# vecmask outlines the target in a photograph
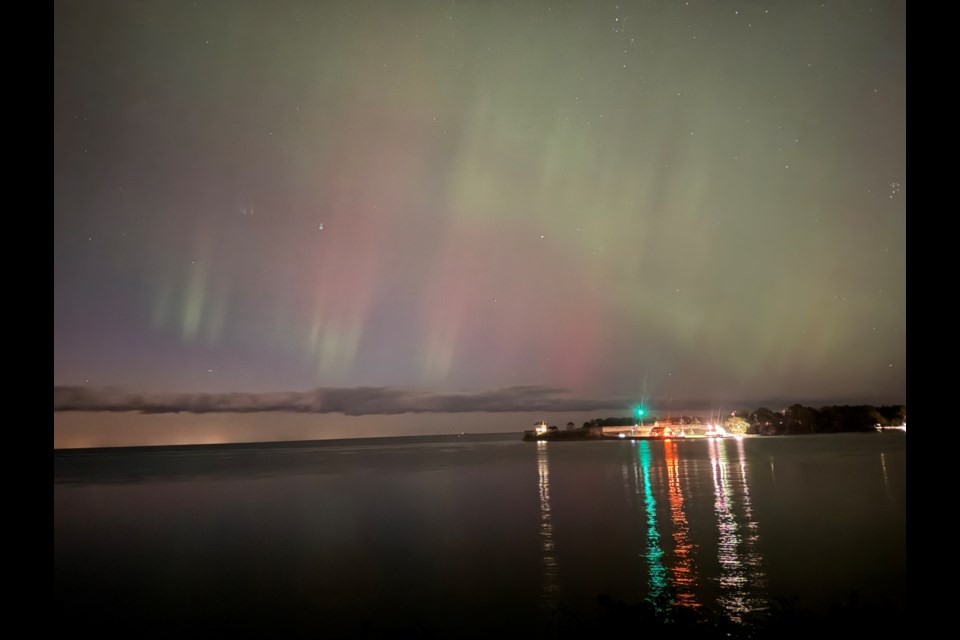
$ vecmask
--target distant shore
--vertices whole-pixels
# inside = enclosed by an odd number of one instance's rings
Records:
[[[760,437],[755,434],[743,434],[720,436],[716,435],[712,436],[695,434],[679,436],[666,436],[643,434],[595,434],[587,433],[583,430],[579,429],[572,431],[560,431],[540,434],[530,430],[523,432],[522,440],[530,442],[537,441],[611,441],[634,440],[701,440],[734,438],[738,439]]]

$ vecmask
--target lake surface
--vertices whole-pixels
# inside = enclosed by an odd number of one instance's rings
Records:
[[[54,456],[54,613],[62,624],[104,635],[147,637],[390,637],[576,636],[589,630],[633,629],[638,634],[696,619],[701,627],[743,636],[761,635],[762,623],[835,621],[839,612],[900,617],[906,610],[906,434],[898,432],[715,440],[628,441],[524,443],[519,433],[125,450],[57,451]]]

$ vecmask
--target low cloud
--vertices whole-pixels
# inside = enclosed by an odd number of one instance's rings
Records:
[[[572,396],[567,389],[542,386],[519,386],[473,393],[431,393],[388,387],[322,388],[306,392],[231,393],[137,393],[114,387],[54,386],[54,411],[81,411],[158,413],[249,413],[260,412],[339,413],[352,416],[415,413],[519,412],[547,411],[554,412],[603,410],[630,407],[632,400],[623,398],[589,398]]]

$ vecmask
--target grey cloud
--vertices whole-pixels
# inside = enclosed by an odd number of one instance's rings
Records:
[[[487,391],[467,393],[431,393],[388,387],[322,388],[306,392],[231,393],[139,393],[113,387],[54,386],[54,411],[87,411],[161,413],[208,413],[212,412],[245,413],[262,412],[341,413],[348,415],[379,415],[434,412],[441,413],[551,411],[589,411],[629,407],[632,400],[621,398],[588,398],[571,396],[566,389],[542,386],[519,386]]]

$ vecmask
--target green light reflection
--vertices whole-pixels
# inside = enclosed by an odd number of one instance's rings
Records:
[[[660,536],[657,525],[656,510],[656,502],[651,487],[649,472],[651,461],[650,448],[648,442],[643,441],[639,442],[639,460],[642,471],[645,507],[647,518],[647,552],[645,556],[648,565],[650,580],[650,587],[647,600],[657,608],[661,608],[667,587],[667,571],[663,564],[662,560],[664,553],[660,545]]]

